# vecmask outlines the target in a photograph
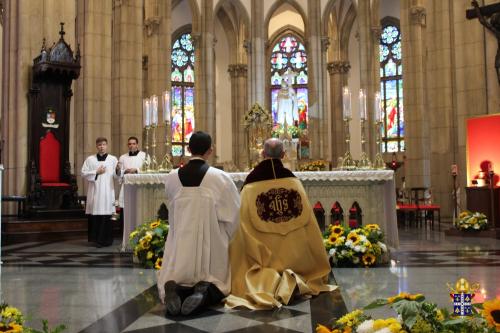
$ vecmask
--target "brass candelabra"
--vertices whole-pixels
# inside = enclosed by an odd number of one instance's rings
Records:
[[[383,122],[379,120],[376,120],[375,123],[376,135],[376,139],[377,151],[373,165],[374,170],[375,169],[385,169],[386,165],[381,153],[381,148],[382,140],[381,133]]]
[[[370,169],[372,165],[370,161],[366,152],[366,141],[364,131],[365,133],[365,119],[361,118],[360,120],[361,128],[361,143],[362,151],[358,165],[359,169]]]
[[[165,130],[166,134],[165,145],[165,154],[163,157],[159,167],[159,172],[165,172],[167,173],[171,171],[173,167],[171,152],[171,127],[169,122],[165,120]]]
[[[341,168],[341,169],[348,170],[352,170],[356,168],[356,164],[355,163],[350,152],[350,129],[349,124],[352,118],[350,117],[344,117],[344,124],[346,136],[345,140],[346,144],[346,151],[342,159]]]

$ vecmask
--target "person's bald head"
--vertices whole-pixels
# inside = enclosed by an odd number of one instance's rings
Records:
[[[271,138],[266,140],[264,144],[263,157],[266,158],[277,158],[281,159],[283,158],[285,153],[284,152],[283,142],[280,140],[276,138]]]

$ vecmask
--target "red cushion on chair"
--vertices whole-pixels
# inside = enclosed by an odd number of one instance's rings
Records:
[[[71,185],[67,183],[41,183],[42,187],[70,187]]]
[[[419,205],[419,209],[422,210],[439,210],[440,208],[440,206],[438,205]]]
[[[41,182],[46,185],[45,183],[60,183],[60,144],[52,132],[49,131],[44,138],[41,139],[39,145],[40,158],[39,161],[39,169]]]

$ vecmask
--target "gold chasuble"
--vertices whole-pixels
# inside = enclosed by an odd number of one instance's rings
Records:
[[[327,284],[330,267],[319,228],[303,186],[296,177],[258,181],[245,185],[241,193],[240,227],[230,245],[230,256],[232,280],[232,293],[226,300],[226,307],[244,306],[251,309],[267,309],[288,304],[293,294],[308,295],[316,295],[321,292],[333,290],[337,287]]]

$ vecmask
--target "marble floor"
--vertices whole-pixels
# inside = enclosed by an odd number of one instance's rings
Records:
[[[226,310],[222,307],[217,307],[196,317],[182,318],[164,318],[164,306],[158,303],[154,272],[133,266],[131,255],[119,253],[118,239],[113,247],[97,249],[89,246],[85,240],[79,239],[60,242],[26,243],[2,247],[1,296],[2,300],[21,309],[27,316],[29,325],[40,328],[40,318],[46,318],[51,323],[64,323],[68,328],[67,333],[85,332],[94,333],[129,332],[133,333],[178,332],[313,332],[317,323],[327,323],[329,319],[365,305],[376,298],[392,296],[402,291],[425,294],[427,298],[443,307],[451,307],[446,283],[454,283],[460,276],[480,284],[481,292],[476,296],[475,301],[500,296],[500,240],[484,238],[461,238],[445,236],[443,232],[428,229],[400,228],[400,249],[391,253],[391,263],[385,267],[366,269],[334,269],[331,279],[339,284],[338,290],[307,300],[297,301],[289,306],[273,311]],[[376,310],[384,315],[386,310]]]

